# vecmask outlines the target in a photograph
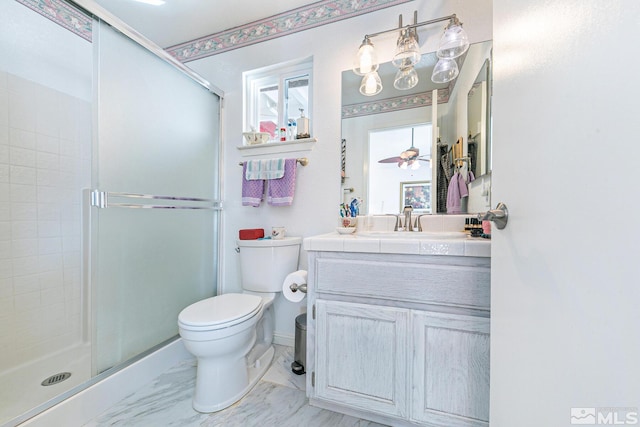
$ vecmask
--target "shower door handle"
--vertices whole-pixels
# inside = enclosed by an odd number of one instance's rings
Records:
[[[170,209],[185,210],[222,210],[222,202],[217,200],[200,198],[177,196],[155,195],[132,193],[108,192],[95,189],[90,191],[91,206],[99,208],[119,207],[124,208]],[[112,202],[111,199],[158,200],[179,202],[191,204],[180,204],[166,205],[137,203],[132,203]]]

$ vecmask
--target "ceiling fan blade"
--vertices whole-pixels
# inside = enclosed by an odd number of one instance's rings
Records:
[[[378,161],[378,163],[392,163],[403,162],[401,161],[405,160],[400,157],[396,156],[397,157],[393,157],[384,159]]]

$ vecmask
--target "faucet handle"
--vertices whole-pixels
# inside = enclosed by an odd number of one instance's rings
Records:
[[[395,218],[394,231],[399,231],[399,228],[403,226],[402,225],[400,219],[400,215],[394,214],[385,214],[388,216],[394,216]]]
[[[420,214],[422,215],[418,215],[415,222],[414,228],[418,228],[416,229],[420,232],[424,231],[423,230],[420,218],[424,216],[429,216],[432,214]]]

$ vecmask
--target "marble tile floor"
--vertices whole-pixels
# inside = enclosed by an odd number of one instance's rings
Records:
[[[382,427],[379,424],[322,409],[309,406],[305,393],[306,375],[297,376],[291,372],[290,365],[293,360],[293,348],[275,345],[276,351],[272,365],[260,381],[243,399],[226,409],[212,414],[200,414],[191,407],[191,401],[195,380],[195,359],[182,362],[161,374],[150,383],[101,414],[84,426],[115,426],[160,427],[170,426],[189,427],[193,426],[212,427],[248,427],[252,426],[271,427]]]

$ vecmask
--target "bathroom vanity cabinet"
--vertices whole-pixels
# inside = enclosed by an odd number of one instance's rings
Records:
[[[309,250],[309,261],[307,348],[307,393],[312,405],[394,426],[488,426],[489,412],[489,357],[490,261],[489,257],[375,253]]]

